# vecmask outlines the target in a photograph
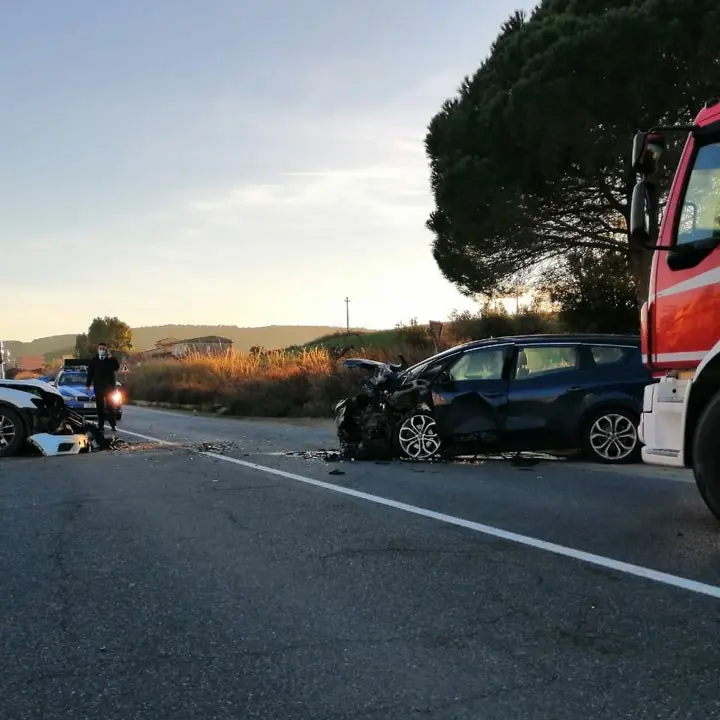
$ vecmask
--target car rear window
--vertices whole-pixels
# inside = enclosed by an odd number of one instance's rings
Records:
[[[606,366],[624,363],[632,359],[635,354],[639,362],[640,358],[640,353],[639,349],[635,347],[619,346],[592,346],[590,350],[595,366]]]

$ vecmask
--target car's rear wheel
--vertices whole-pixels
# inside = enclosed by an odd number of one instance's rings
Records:
[[[18,412],[7,406],[0,405],[0,457],[8,457],[17,454],[26,442],[26,433],[24,425]]]
[[[395,443],[399,455],[404,458],[414,460],[428,460],[438,455],[442,448],[442,442],[439,436],[436,422],[433,416],[425,412],[415,412],[405,417],[396,429],[395,436]]]
[[[586,424],[583,439],[585,452],[592,461],[607,464],[626,464],[640,461],[641,445],[638,434],[639,419],[634,413],[623,408],[605,408],[592,415]]]

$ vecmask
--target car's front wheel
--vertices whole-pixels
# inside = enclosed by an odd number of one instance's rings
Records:
[[[585,426],[584,437],[584,450],[592,461],[607,464],[620,464],[631,463],[639,461],[641,452],[641,445],[638,434],[638,428],[639,420],[635,414],[623,408],[605,408],[595,413],[588,421]]]
[[[17,454],[23,446],[26,440],[26,433],[24,425],[18,412],[7,406],[0,405],[0,457],[8,457]]]
[[[443,447],[438,432],[436,420],[427,412],[418,411],[407,416],[400,423],[395,432],[395,443],[399,455],[404,458],[414,460],[428,460],[438,455]]]

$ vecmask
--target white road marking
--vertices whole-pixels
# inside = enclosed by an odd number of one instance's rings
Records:
[[[200,451],[198,454],[217,460],[324,489],[409,513],[467,529],[478,533],[576,560],[586,563],[695,593],[720,599],[720,587],[696,581],[584,551],[516,533],[379,496],[325,482],[283,470],[211,452]],[[168,441],[142,434],[122,429],[125,434],[169,446],[179,446],[180,443]]]
[[[127,430],[122,428],[118,428],[118,431],[126,434],[160,444],[165,445],[176,446],[180,443],[170,441],[166,441],[155,437],[150,436]]]

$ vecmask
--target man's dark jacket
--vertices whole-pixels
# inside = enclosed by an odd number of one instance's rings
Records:
[[[88,365],[86,386],[93,386],[96,392],[106,392],[116,387],[116,378],[115,374],[119,369],[119,362],[117,358],[113,357],[106,357],[102,359],[96,354],[90,361]]]

